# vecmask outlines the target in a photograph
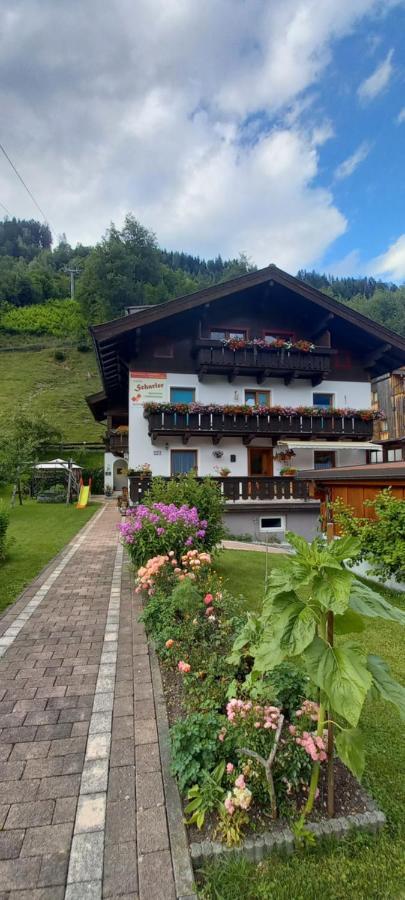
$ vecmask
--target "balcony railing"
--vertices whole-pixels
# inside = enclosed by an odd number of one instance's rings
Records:
[[[282,501],[293,500],[306,501],[311,499],[310,488],[310,481],[297,481],[293,478],[285,477],[253,476],[229,476],[224,478],[216,477],[211,479],[219,484],[221,494],[226,502],[251,501]],[[133,503],[140,503],[152,484],[152,476],[130,476],[130,498]],[[172,479],[165,478],[162,480],[167,481]]]
[[[211,437],[214,444],[218,444],[221,438],[232,436],[242,437],[244,443],[248,444],[256,437],[280,438],[282,436],[328,438],[347,437],[353,439],[372,439],[373,421],[365,420],[359,415],[354,414],[316,415],[307,414],[295,415],[271,412],[264,414],[237,412],[233,413],[219,412],[179,412],[171,410],[145,410],[144,414],[148,421],[149,435],[154,439],[159,436],[181,436],[185,444],[191,437],[204,436]]]
[[[201,339],[195,343],[194,350],[200,381],[205,374],[226,374],[231,380],[238,375],[254,375],[259,383],[269,377],[283,377],[287,382],[294,378],[308,378],[315,384],[328,377],[331,370],[331,357],[335,351],[325,348],[317,348],[308,353],[297,349],[279,349],[267,350],[256,347],[249,347],[233,349],[225,346],[220,342]]]
[[[119,455],[123,454],[128,452],[128,433],[120,433],[108,432],[106,438],[106,450]]]

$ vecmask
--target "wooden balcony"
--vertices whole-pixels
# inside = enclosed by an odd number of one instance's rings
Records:
[[[158,411],[145,409],[144,415],[148,420],[148,432],[153,441],[159,436],[180,436],[184,444],[196,436],[211,437],[213,444],[218,444],[223,437],[241,437],[245,446],[257,437],[274,438],[274,444],[283,437],[306,438],[345,438],[367,440],[372,438],[373,422],[362,419],[360,415],[296,415],[278,414],[270,411],[266,414],[238,412],[233,413],[217,412],[179,412],[171,410]]]
[[[225,346],[219,341],[215,341],[200,339],[194,344],[194,355],[196,360],[199,380],[203,380],[205,374],[220,374],[228,376],[229,381],[233,381],[237,376],[249,375],[255,377],[258,384],[262,383],[266,378],[273,377],[283,378],[286,384],[297,378],[310,379],[314,387],[324,379],[328,378],[331,370],[331,358],[335,351],[327,348],[317,348],[309,353],[294,349],[266,350],[254,347],[233,350]]]
[[[119,456],[123,455],[124,453],[128,453],[128,432],[116,433],[112,431],[107,433],[105,443],[106,450]]]
[[[225,478],[216,477],[211,480],[218,483],[222,497],[227,502],[238,502],[243,501],[250,502],[265,501],[269,502],[298,501],[306,501],[314,499],[310,492],[311,481],[297,481],[293,478],[285,477],[253,476],[229,476]],[[130,476],[130,499],[135,504],[140,502],[152,485],[152,476]],[[164,477],[164,481],[173,480]]]

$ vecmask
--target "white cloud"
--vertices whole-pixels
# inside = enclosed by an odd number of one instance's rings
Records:
[[[405,234],[401,234],[395,242],[391,244],[387,251],[370,262],[369,269],[372,273],[393,281],[399,282],[405,280]]]
[[[351,176],[358,167],[367,157],[371,149],[371,144],[367,141],[365,141],[360,144],[358,148],[335,169],[335,177],[337,180],[341,180]]]
[[[405,122],[405,105],[400,111],[397,116],[395,121],[396,121],[397,124],[401,124]]]
[[[330,191],[315,186],[319,168],[319,146],[332,135],[332,125],[313,111],[310,100],[332,55],[334,42],[353,31],[364,17],[378,17],[400,0],[302,0],[152,0],[111,0],[107,5],[93,0],[57,4],[52,0],[3,0],[0,46],[0,103],[3,121],[7,122],[6,148],[49,217],[56,235],[65,230],[70,241],[95,242],[112,219],[119,223],[129,209],[155,232],[164,246],[206,254],[236,255],[242,249],[261,265],[273,260],[291,270],[315,263],[331,243],[344,232],[347,224]],[[0,199],[16,216],[36,215],[34,207],[4,160],[0,160]],[[303,130],[303,117],[313,121]]]
[[[385,58],[376,68],[373,73],[360,84],[357,91],[359,99],[363,104],[371,101],[387,88],[394,69],[392,62],[392,58],[394,52],[392,48]]]

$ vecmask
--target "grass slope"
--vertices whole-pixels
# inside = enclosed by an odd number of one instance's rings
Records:
[[[64,439],[74,442],[101,440],[105,427],[95,422],[85,401],[85,395],[98,391],[101,386],[94,352],[82,353],[72,348],[63,350],[67,358],[61,362],[55,361],[54,354],[56,343],[48,349],[38,351],[16,352],[0,352],[0,427],[19,409],[23,408],[28,411],[42,413],[52,422],[60,428]]]
[[[92,504],[82,510],[77,510],[75,506],[39,504],[31,500],[26,500],[22,507],[17,506],[10,510],[10,523],[7,533],[6,559],[0,566],[0,611],[13,602],[27,585],[91,517],[99,509],[99,504]]]
[[[231,857],[229,862],[207,867],[206,874],[199,896],[205,900],[286,900],[319,900],[322,896],[332,900],[373,900],[405,898],[405,870],[405,780],[403,776],[405,761],[404,729],[396,710],[388,704],[367,702],[361,721],[361,727],[366,737],[367,763],[364,782],[387,815],[388,826],[380,836],[355,835],[339,843],[325,842],[308,851],[298,853],[287,861],[274,855],[258,866]],[[258,608],[263,591],[266,554],[228,551],[221,558],[218,568],[232,592],[244,594],[250,608]],[[354,637],[367,651],[381,655],[389,664],[394,677],[405,683],[404,630],[400,626],[380,620],[370,620],[364,632]],[[394,592],[382,591],[391,602],[404,607],[405,599]],[[268,556],[268,565],[278,565],[278,556]]]

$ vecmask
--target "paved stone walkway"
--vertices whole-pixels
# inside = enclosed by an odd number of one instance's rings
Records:
[[[115,897],[127,900],[175,900],[176,896],[171,857],[147,642],[130,589],[129,577],[117,539],[117,511],[107,505],[29,587],[0,620],[0,900],[96,900]]]

